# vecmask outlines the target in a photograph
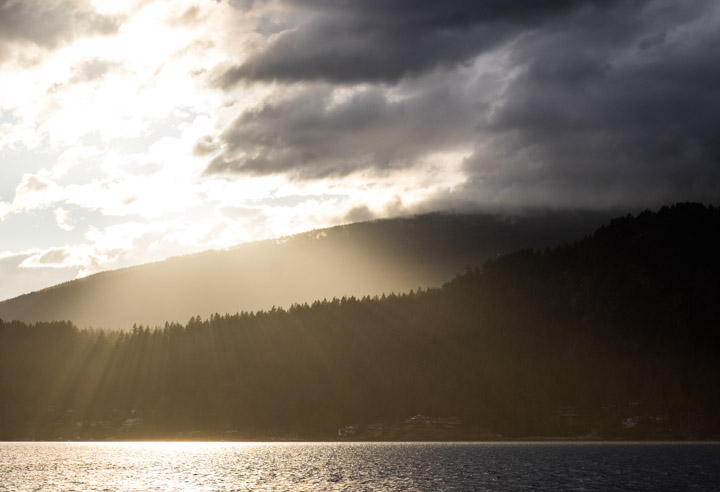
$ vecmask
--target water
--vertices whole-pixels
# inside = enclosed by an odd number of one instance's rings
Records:
[[[510,443],[144,443],[0,443],[0,490],[353,490],[577,490],[720,490],[720,444]]]

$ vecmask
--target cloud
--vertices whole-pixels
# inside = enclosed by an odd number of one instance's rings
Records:
[[[209,163],[205,175],[241,173],[253,175],[287,173],[306,179],[349,175],[359,170],[374,169],[379,172],[413,166],[430,154],[469,144],[479,120],[490,103],[486,99],[490,89],[488,81],[467,83],[461,77],[459,81],[442,77],[438,80],[427,80],[418,88],[408,84],[392,92],[373,86],[348,90],[325,85],[303,88],[266,101],[257,108],[245,112],[228,127],[213,147],[206,138],[198,142],[195,150],[200,154],[222,149]]]
[[[371,220],[375,218],[371,211],[369,210],[367,206],[358,206],[351,209],[344,217],[347,222],[350,223],[365,221]]]
[[[97,13],[93,8],[90,2],[78,0],[0,0],[0,61],[1,61],[9,43],[28,44],[50,49],[77,37],[97,34],[104,35],[116,32],[120,24],[120,20],[114,17]]]
[[[77,83],[94,81],[100,79],[112,68],[118,66],[118,64],[112,61],[95,58],[90,60],[85,61],[79,66],[75,68],[75,73],[69,80],[70,83]]]
[[[62,198],[62,191],[55,182],[42,176],[31,174],[25,174],[16,188],[12,206],[13,211],[23,211],[46,207],[54,203]]]
[[[575,0],[540,0],[529,2],[454,0],[439,2],[431,0],[288,0],[284,2],[285,11],[276,11],[274,15],[287,16],[290,26],[270,38],[264,47],[252,54],[243,62],[226,70],[218,80],[219,85],[227,88],[242,80],[321,81],[350,84],[361,82],[395,82],[406,76],[415,76],[436,68],[451,69],[543,22],[593,4],[608,5],[609,1]]]
[[[221,216],[233,220],[237,220],[258,221],[266,218],[264,214],[260,208],[255,207],[239,206],[224,205],[219,207],[218,211]]]
[[[22,268],[54,268],[61,269],[78,267],[85,263],[84,255],[78,253],[75,248],[67,247],[55,247],[42,250],[27,251],[28,254],[17,267]]]
[[[659,0],[637,11],[630,5],[606,11],[600,18],[587,12],[572,16],[572,21],[533,33],[514,45],[511,59],[518,72],[506,90],[505,97],[482,132],[475,155],[467,161],[467,194],[481,194],[490,201],[562,206],[646,206],[687,199],[715,202],[720,196],[720,145],[713,122],[720,113],[720,50],[720,9],[718,3],[701,1],[690,4]]]
[[[78,145],[94,145],[104,150],[115,149],[133,139],[153,140],[157,127],[172,121],[177,132],[181,115],[203,114],[210,119],[220,118],[217,90],[209,89],[202,75],[227,55],[227,44],[224,40],[232,29],[242,29],[243,23],[225,13],[236,13],[229,5],[188,0],[143,2],[114,2],[105,0],[33,0],[12,3],[0,0],[5,7],[11,6],[33,22],[35,12],[52,11],[58,23],[71,16],[54,44],[38,44],[29,40],[5,39],[0,25],[0,52],[7,54],[0,75],[0,122],[1,128],[0,148],[22,147],[44,153],[49,145],[59,151]],[[98,37],[82,20],[93,16],[117,19],[117,29]],[[191,25],[173,23],[175,17],[193,6],[197,6],[198,22]],[[4,14],[0,11],[0,22],[6,22]]]
[[[65,249],[59,248],[55,248],[57,249],[52,249],[38,256],[37,261],[40,264],[46,266],[55,266],[59,265],[65,267],[63,266],[67,266],[63,263],[70,257],[69,253]]]
[[[2,201],[0,201],[0,222],[12,212],[12,205],[9,203]]]
[[[75,227],[68,222],[69,217],[69,213],[64,209],[60,207],[60,208],[55,209],[54,214],[56,222],[59,228],[66,231],[71,231]]]
[[[266,35],[267,41],[243,62],[224,73],[223,85],[230,94],[236,81],[277,80],[276,92],[255,108],[241,112],[222,134],[197,142],[196,153],[209,157],[205,174],[250,175],[285,174],[307,180],[347,176],[368,169],[379,175],[399,169],[415,169],[418,174],[427,155],[471,149],[462,170],[466,182],[431,202],[435,206],[521,206],[593,207],[651,206],[678,200],[717,201],[720,196],[720,149],[714,124],[720,107],[720,3],[709,0],[688,3],[668,0],[621,2],[491,2],[308,1],[284,1],[277,18],[292,21],[289,28]]]

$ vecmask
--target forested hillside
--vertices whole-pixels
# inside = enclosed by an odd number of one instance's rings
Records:
[[[549,212],[520,216],[434,214],[359,223],[313,231],[284,238],[245,244],[227,251],[214,251],[98,274],[0,302],[0,318],[27,322],[71,320],[79,327],[130,329],[134,322],[160,326],[166,321],[184,322],[193,316],[207,317],[216,312],[253,311],[335,297],[373,295],[441,285],[468,264],[481,264],[489,258],[525,247],[556,245],[592,232],[605,218],[604,214]]]
[[[637,439],[720,438],[720,302],[720,210],[695,204],[679,204],[659,211],[616,219],[581,241],[551,249],[519,251],[487,262],[483,269],[469,269],[440,288],[379,297],[332,299],[280,309],[192,319],[185,325],[172,323],[156,330],[139,325],[129,333],[80,330],[69,323],[0,323],[0,439],[147,438],[464,439],[541,436],[575,436]]]

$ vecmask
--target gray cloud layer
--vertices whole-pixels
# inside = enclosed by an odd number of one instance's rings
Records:
[[[506,100],[487,128],[486,145],[466,164],[473,178],[470,188],[481,189],[486,193],[511,192],[513,201],[541,191],[537,201],[568,203],[586,200],[593,203],[619,201],[660,202],[688,198],[715,202],[720,196],[720,142],[716,132],[720,103],[720,38],[718,8],[713,2],[653,2],[640,11],[626,7],[607,12],[602,16],[579,14],[569,23],[530,35],[514,46],[513,59],[523,71],[507,89]]]
[[[396,166],[412,166],[426,154],[455,147],[476,148],[464,164],[469,182],[447,201],[572,206],[650,205],[681,199],[717,201],[720,197],[720,139],[716,138],[720,106],[720,5],[715,0],[656,0],[640,1],[432,2],[401,0],[294,1],[284,3],[299,19],[296,28],[281,33],[245,63],[226,72],[221,81],[227,89],[239,80],[277,80],[294,89],[239,117],[206,152],[218,151],[205,172],[266,174],[291,171],[306,178],[370,169],[379,171]],[[498,64],[495,76],[474,73],[472,63],[478,55],[490,56]],[[335,93],[357,82],[352,97],[336,102]]]
[[[486,103],[475,101],[478,112],[467,111],[466,106],[472,96],[462,89],[442,81],[425,87],[417,93],[393,101],[381,87],[365,88],[338,102],[333,101],[334,91],[326,86],[304,88],[241,115],[222,136],[224,151],[209,164],[206,173],[231,172],[245,172],[253,174],[290,173],[306,178],[348,174],[359,169],[373,168],[377,170],[411,166],[428,153],[446,150],[469,140]],[[202,152],[208,142],[200,141],[196,150]]]
[[[429,0],[286,0],[285,4],[296,13],[299,24],[280,33],[266,49],[252,56],[244,63],[225,72],[219,81],[222,86],[229,87],[241,80],[320,80],[338,83],[354,83],[366,81],[394,82],[405,76],[414,76],[437,67],[451,68],[517,34],[540,24],[545,20],[596,4],[610,4],[609,0],[537,0],[518,2],[503,0],[446,0],[441,2]]]

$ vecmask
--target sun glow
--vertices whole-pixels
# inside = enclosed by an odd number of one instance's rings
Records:
[[[220,175],[205,174],[209,162],[224,151],[226,131],[241,114],[261,111],[279,101],[276,83],[253,83],[220,90],[216,84],[218,74],[263,44],[254,26],[263,15],[263,8],[244,13],[225,2],[139,2],[123,4],[98,0],[92,3],[99,13],[115,20],[117,29],[109,33],[94,33],[61,43],[50,52],[26,50],[24,56],[36,56],[30,64],[10,58],[0,72],[0,82],[7,90],[0,94],[4,130],[0,150],[24,148],[26,152],[46,153],[36,166],[27,168],[13,188],[14,195],[0,200],[0,219],[32,213],[50,213],[54,230],[66,235],[60,243],[17,250],[22,270],[67,269],[70,276],[84,276],[95,272],[208,249],[224,249],[243,242],[281,236],[360,219],[399,215],[465,182],[461,163],[470,150],[430,153],[412,166],[401,163],[384,170],[371,167],[336,176],[303,179],[292,173]],[[326,111],[339,110],[372,86],[362,85],[335,90]],[[285,86],[284,97],[303,94],[303,86]],[[101,222],[88,222],[94,213],[102,216]]]

